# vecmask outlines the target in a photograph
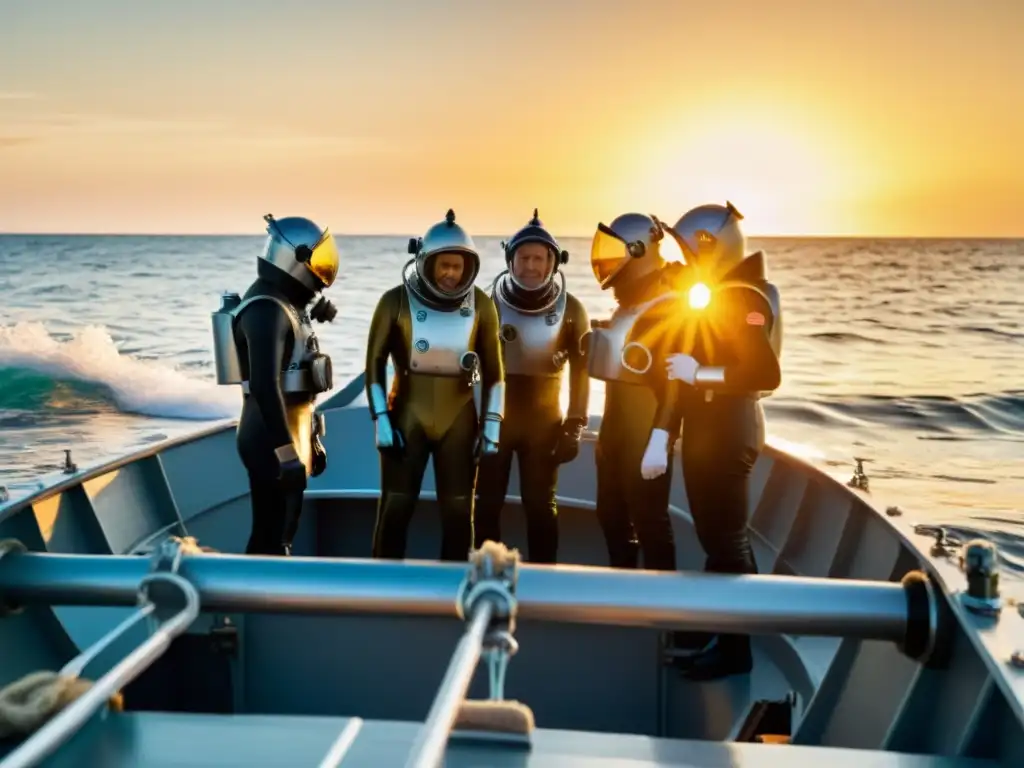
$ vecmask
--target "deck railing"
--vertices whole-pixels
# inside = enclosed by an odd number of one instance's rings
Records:
[[[934,648],[944,601],[928,577],[919,571],[908,574],[903,583],[761,575],[743,576],[580,567],[519,566],[517,554],[489,541],[471,556],[470,565],[430,562],[240,556],[201,553],[194,545],[184,554],[180,541],[168,540],[152,560],[138,556],[63,555],[10,551],[0,558],[0,605],[140,605],[138,612],[64,668],[67,674],[79,674],[87,662],[137,623],[155,613],[162,601],[153,599],[155,586],[169,587],[184,605],[156,629],[151,637],[94,684],[91,690],[47,723],[3,763],[4,768],[26,766],[57,748],[114,694],[159,657],[175,636],[185,631],[200,611],[305,614],[394,614],[462,617],[467,624],[409,762],[409,768],[433,767],[440,760],[481,654],[491,666],[491,700],[502,701],[505,668],[516,647],[513,635],[516,620],[614,625],[729,633],[835,636],[894,641],[911,657],[925,660]]]

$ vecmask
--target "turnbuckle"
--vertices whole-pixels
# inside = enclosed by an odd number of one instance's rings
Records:
[[[520,556],[518,550],[487,540],[481,548],[470,553],[470,572],[461,586],[456,599],[458,616],[469,624],[477,613],[486,603],[490,610],[490,619],[481,647],[481,656],[486,660],[489,672],[490,700],[504,699],[504,687],[509,661],[519,648],[514,636],[517,605],[515,594]]]

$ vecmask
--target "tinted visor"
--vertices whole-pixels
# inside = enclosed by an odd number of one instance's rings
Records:
[[[325,287],[330,287],[336,279],[339,268],[340,256],[336,242],[330,232],[325,230],[323,235],[316,245],[312,248],[310,257],[306,263],[311,272],[323,283]]]
[[[591,260],[591,265],[595,278],[603,288],[623,267],[631,257],[629,248],[627,243],[604,224],[599,224],[592,241]]]

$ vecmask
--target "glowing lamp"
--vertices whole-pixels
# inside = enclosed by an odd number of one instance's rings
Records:
[[[699,310],[706,308],[709,304],[711,300],[711,291],[704,283],[696,283],[690,289],[688,295],[688,302],[690,307],[694,309]]]

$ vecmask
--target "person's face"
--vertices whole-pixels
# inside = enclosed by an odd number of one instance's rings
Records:
[[[454,292],[460,285],[465,269],[465,258],[459,253],[442,253],[437,255],[434,261],[433,278],[436,285],[446,292]]]
[[[512,271],[517,280],[528,289],[535,289],[541,286],[550,275],[553,264],[553,257],[548,247],[540,243],[527,243],[517,248],[513,256]]]

